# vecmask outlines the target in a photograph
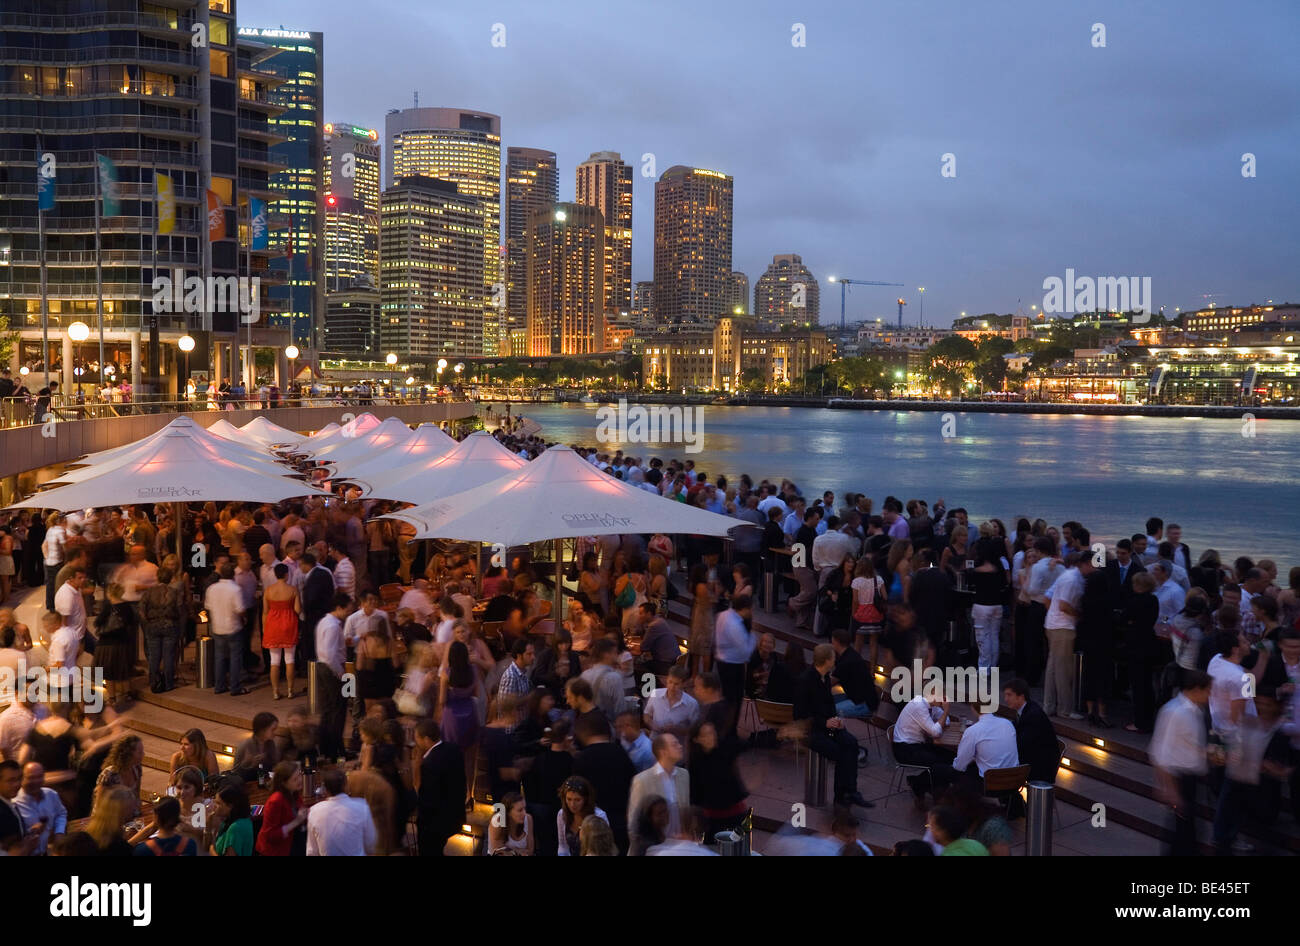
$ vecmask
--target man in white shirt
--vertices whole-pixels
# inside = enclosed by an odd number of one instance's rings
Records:
[[[428,592],[429,583],[426,579],[420,578],[415,580],[413,587],[404,593],[399,603],[399,608],[408,608],[415,614],[417,623],[430,626],[435,610],[433,602]]]
[[[242,636],[244,608],[242,591],[234,579],[234,566],[226,560],[218,570],[219,579],[205,591],[204,605],[209,621],[209,631],[214,643],[214,694],[230,692],[233,697],[247,693],[242,686],[243,643]]]
[[[1074,672],[1074,644],[1086,576],[1093,571],[1091,552],[1069,552],[1065,562],[1067,568],[1045,593],[1049,605],[1044,624],[1045,635],[1048,643],[1048,655],[1044,678],[1044,708],[1049,716],[1060,714],[1070,719],[1084,719],[1084,715],[1075,711]]]
[[[367,803],[361,798],[352,798],[346,794],[346,775],[339,767],[322,771],[321,784],[326,797],[309,809],[307,823],[307,856],[365,856],[374,852],[377,836],[374,821]]]
[[[1015,726],[1009,721],[999,716],[988,705],[978,704],[980,718],[962,733],[953,767],[958,773],[966,771],[973,765],[982,778],[989,769],[1011,768],[1019,765]]]
[[[344,636],[344,619],[348,616],[351,600],[345,593],[335,592],[332,610],[318,621],[314,630],[318,692],[321,696],[322,706],[320,717],[321,741],[321,754],[328,758],[343,754],[343,731],[346,720],[346,701],[343,695],[342,677],[345,671],[346,651]]]
[[[274,547],[270,543],[261,545],[258,551],[259,559],[258,577],[260,589],[264,591],[276,582],[276,578],[274,574],[274,567],[281,562],[276,556]],[[290,567],[290,573],[297,571],[297,567]]]
[[[1197,781],[1207,773],[1207,741],[1204,714],[1210,699],[1213,682],[1209,674],[1198,671],[1184,671],[1182,691],[1159,710],[1149,748],[1149,758],[1155,770],[1157,797],[1172,808],[1175,820],[1174,839],[1169,853],[1175,857],[1199,854],[1195,822]]]
[[[361,608],[348,616],[344,626],[344,639],[346,645],[354,648],[359,640],[373,629],[382,628],[385,634],[389,632],[387,614],[378,608],[379,600],[377,595],[372,592],[366,592],[361,599]]]
[[[45,610],[50,611],[55,610],[55,579],[64,561],[65,556],[66,528],[66,517],[58,516],[55,524],[47,530],[42,545],[46,587]]]
[[[689,773],[678,765],[684,754],[680,740],[672,733],[661,733],[654,738],[652,745],[657,764],[633,777],[630,789],[627,820],[631,850],[644,851],[644,842],[638,833],[641,810],[651,797],[659,796],[667,802],[669,822],[665,832],[665,839],[679,837],[687,821],[690,802]]]
[[[133,545],[129,552],[128,561],[118,568],[113,579],[124,587],[123,601],[138,604],[145,589],[157,584],[157,566],[147,560],[147,551],[145,545]]]
[[[19,753],[28,735],[34,727],[37,719],[27,700],[27,680],[14,680],[14,695],[9,705],[0,715],[0,761],[6,760],[17,762]]]
[[[48,612],[41,617],[41,629],[43,635],[48,635],[49,645],[48,651],[49,655],[48,665],[51,683],[54,687],[71,685],[73,670],[77,665],[80,648],[81,635],[76,628],[63,623],[60,616],[55,612]]]
[[[335,589],[347,593],[351,597],[356,597],[357,574],[355,564],[345,551],[336,546],[331,551],[330,557],[334,562],[333,574]]]
[[[892,750],[896,761],[902,764],[928,767],[930,772],[908,776],[908,781],[913,791],[917,810],[924,810],[924,796],[928,790],[937,798],[955,778],[955,771],[949,762],[950,752],[933,745],[931,741],[940,738],[949,720],[949,705],[936,696],[929,699],[923,694],[916,694],[903,708],[895,724]]]
[[[816,538],[813,543],[811,553],[812,567],[819,575],[819,584],[824,584],[827,576],[842,565],[845,558],[857,556],[860,544],[851,536],[839,531],[840,523],[838,517],[832,516],[827,522],[827,531]]]
[[[53,610],[61,616],[63,625],[75,628],[79,642],[86,630],[86,614],[83,590],[86,580],[86,573],[84,569],[76,569],[58,590],[55,596]]]
[[[1159,559],[1151,565],[1150,572],[1158,584],[1154,592],[1159,605],[1157,626],[1168,624],[1184,607],[1186,596],[1185,591],[1174,579],[1172,573],[1173,567],[1172,563],[1163,559]]]
[[[44,786],[45,774],[43,766],[37,762],[29,762],[23,767],[21,789],[13,800],[23,818],[23,823],[30,828],[40,824],[41,829],[33,855],[46,855],[49,843],[59,840],[66,831],[67,811],[58,794],[54,790]]]
[[[1207,673],[1212,679],[1212,687],[1208,702],[1212,726],[1227,742],[1231,742],[1243,717],[1257,715],[1253,694],[1253,680],[1250,673],[1241,667],[1242,660],[1251,648],[1244,635],[1234,631],[1222,631],[1215,638],[1217,654],[1208,662]]]
[[[683,690],[689,674],[685,667],[673,666],[666,676],[666,686],[654,690],[646,703],[644,713],[646,726],[654,737],[664,733],[684,734],[688,732],[700,718],[700,707],[694,697]]]

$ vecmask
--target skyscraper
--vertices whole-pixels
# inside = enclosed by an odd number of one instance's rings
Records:
[[[773,261],[755,284],[753,315],[758,318],[782,321],[819,323],[819,285],[816,278],[797,254],[774,255]]]
[[[235,30],[235,0],[219,3],[122,4],[105,0],[55,4],[42,0],[8,0],[0,11],[4,53],[0,60],[0,256],[6,273],[0,308],[17,334],[15,358],[33,370],[29,385],[61,359],[64,391],[100,381],[98,341],[102,324],[105,364],[140,391],[175,392],[182,383],[175,342],[187,333],[197,342],[188,360],[192,370],[238,377],[237,350],[248,338],[236,310],[181,312],[157,310],[152,282],[156,276],[248,276],[248,231],[241,221],[249,196],[268,200],[267,174],[280,166],[266,149],[281,138],[267,123],[266,91],[275,78],[265,74],[261,51],[249,49]],[[102,216],[98,255],[95,235],[96,155],[108,160],[117,183],[119,214]],[[163,175],[173,190],[175,217],[170,234],[158,234],[154,174]],[[52,172],[51,206],[44,213],[44,254],[38,216],[38,168]],[[211,219],[223,225],[224,235],[209,241],[207,189],[221,202]],[[88,324],[92,339],[74,348],[65,329],[76,320]],[[284,344],[283,334],[267,331],[264,321],[255,326],[254,344]],[[251,275],[265,278],[265,255],[254,251]],[[205,26],[206,46],[192,45],[196,26]]]
[[[730,274],[726,304],[727,312],[736,314],[739,306],[739,313],[747,313],[749,309],[749,281],[747,276],[744,272],[735,271]]]
[[[655,305],[658,319],[670,323],[686,321],[711,324],[727,312],[726,303],[732,266],[732,216],[733,178],[717,171],[675,165],[663,173],[655,188],[654,257]]]
[[[506,315],[499,332],[499,354],[524,355],[527,348],[527,246],[528,222],[535,211],[552,209],[558,200],[558,173],[555,153],[539,149],[512,147],[507,149],[506,235],[507,260]]]
[[[634,287],[633,314],[639,319],[651,319],[655,317],[654,300],[654,281],[637,281]]]
[[[455,183],[409,175],[384,191],[381,200],[381,284],[382,308],[379,333],[381,354],[396,353],[403,359],[430,360],[446,355],[480,355],[483,341],[483,199],[461,193]]]
[[[324,323],[324,266],[323,112],[324,108],[323,37],[319,32],[266,28],[239,27],[240,36],[280,51],[266,60],[265,67],[281,79],[270,89],[268,100],[276,108],[269,122],[286,139],[269,150],[285,167],[271,176],[271,189],[279,195],[275,211],[288,217],[289,227],[278,234],[275,246],[281,251],[271,257],[271,269],[286,273],[284,284],[272,288],[271,297],[281,303],[281,313],[270,315],[270,322],[291,325],[295,340],[314,349],[322,344]]]
[[[322,275],[328,292],[355,285],[379,286],[380,148],[377,131],[345,123],[329,123],[324,126],[325,252],[325,270]]]
[[[605,350],[604,317],[604,218],[596,208],[572,203],[557,203],[553,208],[538,210],[529,218],[526,277],[528,289],[527,323],[528,355],[535,356],[585,354]]]
[[[482,241],[483,305],[481,352],[490,355],[498,354],[501,310],[492,300],[507,296],[501,262],[501,132],[499,115],[454,108],[412,108],[388,112],[384,134],[388,145],[385,180],[389,183],[410,176],[420,176],[453,182],[462,194],[473,197],[483,217],[482,226],[478,230]]]
[[[633,204],[632,169],[617,152],[602,151],[594,153],[576,169],[575,203],[599,209],[605,221],[604,310],[607,315],[630,311],[632,306],[632,226]]]

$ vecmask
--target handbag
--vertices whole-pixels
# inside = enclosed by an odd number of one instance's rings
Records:
[[[883,616],[875,603],[874,598],[881,582],[878,576],[871,587],[872,591],[872,600],[868,602],[859,604],[854,608],[853,617],[855,621],[861,624],[873,625],[882,623]]]
[[[614,600],[614,604],[621,609],[625,609],[631,606],[636,600],[636,590],[633,586],[630,576],[625,583],[622,591],[618,593]]]

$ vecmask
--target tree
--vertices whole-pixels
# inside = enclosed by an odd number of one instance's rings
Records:
[[[740,377],[739,386],[742,391],[749,393],[761,393],[765,390],[764,375],[761,369],[755,366],[743,368]]]
[[[10,324],[8,316],[0,314],[0,364],[8,365],[19,340],[19,332],[10,330]]]
[[[950,393],[960,393],[965,384],[968,375],[978,356],[976,345],[967,338],[957,335],[952,335],[941,339],[929,348],[926,353],[926,370],[928,381],[940,389]]]
[[[1073,347],[1053,342],[1046,342],[1036,350],[1031,358],[1030,367],[1039,371],[1049,369],[1054,361],[1070,357],[1073,353]]]

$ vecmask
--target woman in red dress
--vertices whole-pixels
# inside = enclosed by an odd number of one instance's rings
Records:
[[[263,811],[261,828],[256,841],[256,852],[263,856],[289,856],[292,850],[294,832],[307,821],[307,809],[300,796],[304,780],[301,769],[297,762],[284,761],[277,764],[273,770],[271,792]]]
[[[289,699],[294,698],[294,655],[298,637],[298,614],[301,609],[299,591],[287,582],[290,567],[280,562],[273,569],[276,581],[264,590],[262,613],[262,646],[270,653],[270,671],[273,699],[279,701],[280,666],[282,659],[286,665]]]

